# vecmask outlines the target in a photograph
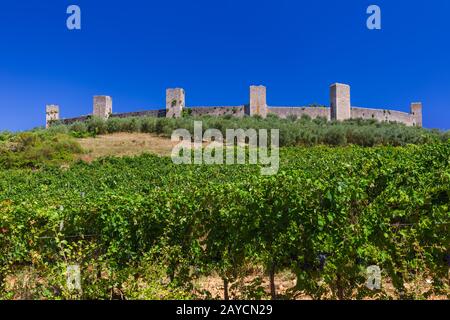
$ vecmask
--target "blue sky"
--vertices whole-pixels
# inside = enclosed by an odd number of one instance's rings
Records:
[[[25,1],[2,1],[0,12],[0,130],[22,130],[45,124],[45,104],[59,104],[63,118],[92,112],[92,96],[98,94],[112,95],[114,112],[119,112],[160,108],[165,105],[165,87],[183,87],[186,91],[187,105],[240,105],[248,102],[248,87],[253,84],[267,85],[269,105],[301,105],[313,103],[328,104],[329,84],[336,82],[349,83],[352,88],[352,105],[373,108],[391,108],[408,112],[411,101],[422,101],[424,105],[424,126],[431,128],[450,129],[450,0],[415,1],[308,0],[223,0],[159,1],[130,0],[126,1],[86,0],[29,0]],[[80,5],[82,13],[82,31],[71,31],[66,28],[66,8],[72,4]],[[366,29],[366,8],[372,4],[380,5],[382,12],[382,30],[373,31]]]

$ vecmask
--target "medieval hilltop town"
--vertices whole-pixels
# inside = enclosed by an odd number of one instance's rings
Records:
[[[232,115],[237,117],[250,116],[258,116],[265,118],[269,114],[274,114],[281,118],[286,118],[291,115],[299,117],[306,115],[312,118],[322,117],[329,120],[364,119],[375,119],[381,122],[396,122],[411,126],[422,127],[422,103],[418,102],[411,103],[409,113],[393,110],[356,107],[351,105],[350,86],[346,84],[335,83],[330,86],[330,107],[290,106],[271,106],[267,105],[266,86],[250,86],[250,100],[248,104],[235,106],[193,106],[187,107],[185,101],[186,94],[184,89],[180,88],[166,89],[166,109],[161,109],[122,113],[113,113],[111,96],[94,96],[92,115],[88,115],[64,119],[60,118],[60,106],[54,104],[46,106],[46,128],[56,122],[67,124],[86,120],[93,116],[104,119],[113,118],[141,117],[146,116],[176,118],[181,117],[184,109],[189,110],[189,114],[193,116],[201,116],[205,115],[216,116]]]

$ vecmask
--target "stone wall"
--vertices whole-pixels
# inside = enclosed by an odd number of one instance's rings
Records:
[[[296,107],[286,107],[270,106],[268,110],[268,114],[274,114],[281,118],[286,118],[291,115],[297,116],[299,119],[303,115],[307,115],[313,119],[320,117],[327,118],[325,119],[330,120],[330,108],[324,107],[306,107],[302,106]]]
[[[404,112],[382,109],[373,109],[367,108],[351,107],[351,119],[373,119],[377,120],[381,122],[390,122],[388,121],[404,123],[409,126],[415,125],[414,116],[411,114]]]
[[[68,125],[76,122],[83,122],[87,120],[93,116],[90,115],[87,115],[83,116],[79,116],[79,117],[63,119],[59,121],[60,123]]]
[[[416,119],[414,115],[409,113],[399,111],[383,109],[376,109],[356,107],[351,107],[351,119],[374,119],[381,122],[390,121],[403,123],[410,126],[417,125]],[[270,106],[268,109],[268,114],[274,114],[283,119],[291,115],[297,116],[299,119],[302,115],[306,115],[314,119],[320,117],[331,120],[331,111],[329,107],[285,106]],[[220,106],[204,107],[198,106],[186,108],[192,116],[219,116],[230,115],[238,117],[245,117],[245,105],[239,106]],[[166,117],[166,109],[160,109],[158,110],[150,110],[112,114],[109,118],[147,117]],[[90,115],[60,120],[61,123],[70,124],[79,121],[84,121],[90,118]]]
[[[246,106],[243,105],[239,106],[224,106],[202,107],[189,107],[190,112],[192,116],[204,116],[202,115],[219,116],[230,115],[239,117],[243,117],[245,114],[245,107]]]
[[[137,117],[166,117],[166,111],[165,109],[162,109],[158,110],[153,110],[141,111],[133,112],[121,113],[113,114],[112,113],[111,118],[118,118]]]
[[[258,115],[264,118],[271,113],[283,118],[293,115],[299,117],[306,115],[312,118],[324,117],[328,120],[364,119],[374,119],[380,121],[392,121],[403,123],[409,126],[422,126],[422,106],[420,102],[412,103],[410,113],[384,109],[372,109],[356,107],[351,107],[350,85],[335,83],[330,88],[330,107],[282,106],[267,106],[266,86],[250,86],[249,104],[234,106],[195,106],[187,109],[192,116],[201,116],[205,115],[216,116],[229,115],[239,117],[246,115],[253,116]],[[109,118],[144,117],[144,116],[177,118],[183,116],[183,110],[186,106],[184,89],[180,88],[166,89],[166,109],[152,110],[112,114],[112,98],[108,96],[94,96],[93,115],[105,119]],[[59,107],[55,105],[49,105],[46,109],[46,127],[52,122],[59,119]],[[78,121],[84,121],[92,116],[82,116],[74,118],[61,120],[62,123],[69,124]]]

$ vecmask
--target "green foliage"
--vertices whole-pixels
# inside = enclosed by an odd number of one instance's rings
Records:
[[[297,115],[290,115],[286,118],[289,120],[293,122],[294,122],[298,119]]]
[[[182,111],[182,117],[188,117],[192,115],[192,109],[188,108],[184,108]]]
[[[279,118],[280,117],[276,114],[274,113],[270,113],[268,114],[267,115],[267,119],[271,119],[278,120]]]
[[[67,131],[66,127],[62,126],[60,127],[54,127],[48,131],[27,132],[16,134],[12,134],[4,133],[0,135],[0,168],[6,169],[11,168],[38,168],[47,165],[58,165],[71,162],[75,154],[84,152],[79,144],[71,137],[61,132]]]
[[[192,282],[200,276],[216,273],[229,283],[242,279],[248,265],[263,265],[268,272],[290,270],[297,276],[296,286],[291,289],[292,294],[305,293],[315,298],[388,297],[384,289],[372,292],[365,288],[365,268],[376,263],[382,270],[383,279],[391,279],[398,295],[403,298],[424,298],[433,293],[448,293],[448,266],[445,260],[450,242],[450,142],[418,146],[362,148],[354,146],[338,148],[321,146],[309,148],[286,148],[281,150],[281,168],[276,176],[260,176],[258,166],[246,165],[174,165],[170,159],[147,155],[134,158],[107,158],[88,164],[79,162],[64,170],[48,166],[39,171],[21,170],[0,170],[0,279],[4,283],[8,275],[35,271],[36,284],[23,294],[29,298],[167,299],[192,298]],[[83,293],[66,292],[64,267],[71,263],[81,264]],[[405,285],[418,277],[432,278],[432,286],[422,295]],[[247,297],[262,297],[261,282],[256,279],[242,292]],[[15,137],[22,149],[36,145],[37,135],[26,134]],[[0,292],[7,299],[18,292],[1,285]],[[158,119],[163,125],[169,119]],[[178,123],[189,124],[185,118]]]
[[[355,119],[342,122],[330,122],[320,117],[313,120],[305,114],[299,119],[295,116],[290,116],[286,119],[280,119],[277,115],[269,114],[266,120],[259,117],[244,117],[240,118],[231,116],[213,117],[209,116],[197,117],[191,116],[190,109],[184,109],[182,118],[161,118],[147,117],[111,118],[105,121],[99,118],[91,118],[84,124],[77,122],[66,127],[62,125],[56,125],[51,127],[52,132],[69,133],[76,137],[94,136],[100,134],[120,132],[139,132],[154,133],[170,137],[174,129],[185,128],[193,134],[194,126],[194,121],[202,121],[203,132],[209,129],[219,129],[225,137],[227,129],[280,129],[280,146],[309,146],[321,144],[334,146],[357,145],[369,147],[381,145],[404,146],[408,144],[423,144],[443,141],[447,141],[450,137],[450,132],[442,132],[438,130],[431,130],[392,123],[381,123],[374,120],[367,120]]]
[[[69,127],[69,131],[74,137],[79,138],[89,137],[88,127],[86,123],[85,122],[77,121],[68,126]],[[52,129],[52,128],[53,127],[49,128]]]
[[[141,119],[141,130],[139,131],[146,133],[154,133],[156,132],[156,128],[157,118],[153,117],[146,117]]]
[[[93,135],[96,135],[108,133],[108,129],[107,122],[101,118],[97,117],[92,117],[88,119],[86,123],[88,131],[89,132]]]

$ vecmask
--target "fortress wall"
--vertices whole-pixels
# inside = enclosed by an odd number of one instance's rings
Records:
[[[375,119],[379,121],[393,121],[403,123],[409,126],[414,126],[414,115],[408,113],[399,111],[383,109],[373,109],[367,108],[351,107],[351,118],[355,119],[359,118],[364,119]],[[319,117],[323,117],[330,120],[330,108],[322,107],[306,107],[302,106],[286,107],[270,106],[267,113],[275,114],[281,118],[286,118],[290,115],[294,115],[300,118],[303,115],[308,115],[313,119]],[[215,116],[231,115],[241,117],[245,115],[245,106],[241,106],[191,107],[186,109],[192,109],[191,116],[202,116],[206,115]],[[142,117],[166,117],[166,109],[150,110],[143,111],[112,114],[109,116],[112,118]],[[71,124],[78,121],[82,122],[89,119],[92,115],[87,115],[78,117],[58,120],[64,124]]]
[[[137,117],[147,117],[145,116],[152,117],[165,117],[166,115],[166,111],[165,109],[161,109],[159,110],[152,110],[133,112],[122,113],[114,114],[113,114],[109,117],[114,118],[118,118]]]
[[[414,118],[411,114],[404,112],[391,110],[381,109],[371,109],[367,108],[351,107],[351,118],[354,119],[360,118],[363,119],[375,119],[381,122],[385,121],[386,122],[391,121],[400,122],[405,124],[409,126],[414,126]]]
[[[281,118],[286,118],[290,115],[294,115],[300,118],[303,115],[307,115],[314,119],[314,118],[323,117],[330,120],[330,108],[324,107],[306,107],[302,106],[294,107],[283,107],[271,106],[268,113],[276,114]]]
[[[82,122],[88,120],[91,116],[89,115],[85,115],[87,116],[81,116],[73,118],[62,119],[61,118],[60,123],[68,125],[76,122]]]
[[[166,113],[166,109],[162,109],[160,110],[149,110],[145,111],[131,112],[112,114],[111,113],[110,118],[118,118],[139,117],[146,117],[144,116],[153,117],[165,117]],[[85,115],[87,116],[83,116],[72,118],[61,119],[60,122],[67,125],[67,124],[71,124],[75,122],[82,122],[87,120],[93,116],[91,115]]]
[[[245,106],[241,105],[242,106],[216,106],[200,107],[198,106],[186,108],[187,110],[191,110],[191,115],[194,116],[201,116],[205,115],[216,116],[230,115],[237,116],[244,116],[245,112]]]
[[[250,103],[245,105],[233,106],[195,106],[186,109],[187,113],[193,116],[220,116],[229,115],[238,117],[258,115],[265,118],[268,112],[285,119],[291,115],[299,117],[306,115],[312,118],[322,117],[329,120],[364,119],[374,119],[381,122],[389,121],[403,123],[409,126],[422,126],[423,116],[423,107],[421,102],[413,102],[410,107],[410,113],[392,110],[351,107],[350,92],[350,85],[335,83],[330,88],[330,107],[283,106],[273,106],[269,108],[266,102],[266,86],[250,86]],[[181,88],[166,89],[166,109],[112,114],[112,98],[108,96],[94,96],[93,115],[105,119],[109,117],[116,118],[139,117],[159,117],[178,118],[184,115],[186,92]],[[59,119],[59,105],[47,105],[46,110],[46,123],[47,127],[54,121]],[[68,124],[89,119],[91,115],[67,119],[61,119],[61,123]]]

